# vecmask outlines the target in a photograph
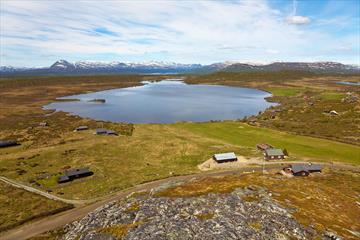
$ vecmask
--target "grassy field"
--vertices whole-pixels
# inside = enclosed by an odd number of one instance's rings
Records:
[[[170,188],[158,193],[157,196],[174,197],[192,197],[210,193],[225,193],[233,191],[236,188],[254,187],[259,186],[267,188],[270,193],[272,193],[272,197],[282,205],[292,210],[294,217],[301,223],[307,226],[312,226],[320,232],[329,231],[337,233],[345,239],[358,239],[360,229],[360,225],[358,220],[360,216],[360,210],[357,204],[358,199],[357,197],[360,193],[360,173],[348,171],[337,171],[326,169],[321,175],[314,174],[308,178],[298,177],[290,179],[273,174],[261,175],[263,174],[233,175],[222,177],[209,177],[185,183],[176,187]],[[244,199],[246,201],[257,201],[257,196],[253,196],[252,198]]]
[[[262,156],[262,154],[254,148],[257,143],[266,142],[278,147],[287,149],[292,159],[297,160],[319,161],[330,162],[334,161],[348,163],[356,165],[360,164],[360,147],[327,140],[294,135],[269,129],[254,127],[238,122],[219,122],[217,123],[180,123],[168,125],[135,125],[133,136],[95,136],[91,130],[79,133],[71,132],[65,135],[63,144],[30,150],[23,146],[0,150],[0,174],[15,179],[30,183],[45,190],[50,189],[56,194],[61,195],[67,198],[84,199],[102,196],[140,183],[170,176],[198,172],[197,165],[210,158],[214,153],[232,151],[248,157]],[[70,167],[80,167],[87,166],[96,173],[90,177],[63,184],[57,184],[56,179],[63,169]]]
[[[334,161],[356,164],[360,164],[360,147],[321,139],[295,135],[264,128],[249,126],[250,125],[234,122],[222,122],[220,123],[192,123],[179,125],[179,127],[185,128],[193,133],[197,133],[210,138],[222,140],[230,144],[251,148],[253,148],[258,143],[268,143],[272,145],[283,149],[286,148],[291,156],[301,160],[312,160],[329,162]]]
[[[355,86],[336,84],[337,81],[348,81],[360,82],[360,75],[331,75],[317,74],[283,71],[285,72],[261,72],[237,73],[221,72],[208,75],[194,76],[189,76],[185,81],[192,84],[221,84],[225,85],[257,88],[273,93],[272,97],[268,98],[269,101],[280,103],[278,106],[268,109],[258,116],[248,116],[247,122],[252,122],[256,125],[302,135],[324,138],[353,144],[360,145],[360,88]],[[339,115],[335,117],[328,114],[332,110],[338,111]]]
[[[73,206],[57,201],[50,200],[41,196],[8,185],[0,181],[0,232],[11,228],[34,219],[50,215],[70,208]]]

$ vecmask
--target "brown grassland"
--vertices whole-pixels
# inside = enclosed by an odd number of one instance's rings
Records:
[[[254,87],[272,92],[274,96],[268,100],[281,103],[280,105],[257,116],[249,117],[242,121],[231,121],[207,123],[144,124],[114,123],[84,119],[61,112],[45,111],[41,107],[59,97],[114,88],[119,88],[139,85],[144,80],[158,80],[169,76],[96,76],[54,77],[0,78],[0,139],[17,139],[22,146],[0,149],[0,174],[43,190],[51,190],[53,194],[72,199],[97,199],[143,182],[179,175],[199,172],[197,165],[208,159],[216,152],[234,151],[238,154],[247,157],[261,157],[261,153],[253,149],[256,143],[265,141],[276,146],[287,149],[290,153],[290,160],[331,161],[356,165],[360,165],[360,113],[359,102],[348,101],[348,91],[354,96],[360,96],[359,87],[335,84],[336,81],[359,81],[359,75],[336,75],[332,76],[293,72],[279,73],[218,73],[210,75],[185,76],[185,81],[192,84],[220,84],[233,86]],[[56,179],[65,168],[86,166],[95,172],[93,176],[64,184],[57,184]],[[121,136],[94,136],[93,129],[100,126],[120,131]],[[8,190],[4,190],[5,196],[0,202],[0,206],[5,209],[4,219],[12,219],[16,204],[4,207]],[[319,179],[327,179],[335,184],[342,184],[341,174],[330,173]],[[28,204],[34,210],[19,209],[33,216],[38,216],[43,210]],[[90,130],[74,133],[74,128],[80,125],[88,125]],[[56,204],[49,201],[46,205],[49,212],[59,208]],[[323,111],[334,110],[339,111],[339,116],[330,116]],[[47,122],[50,126],[40,127],[39,122]],[[354,197],[356,193],[349,188],[348,195]],[[298,181],[299,187],[305,187],[300,180],[291,180],[290,182]],[[35,201],[33,197],[25,197],[31,202]],[[315,184],[317,178],[308,178]],[[349,174],[349,179],[357,177]],[[22,197],[15,195],[14,200]],[[286,181],[281,182],[287,186]]]

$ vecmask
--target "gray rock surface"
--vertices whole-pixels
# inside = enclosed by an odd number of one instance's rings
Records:
[[[105,233],[101,233],[101,228],[122,224],[134,224],[123,238],[129,240],[158,239],[179,239],[183,240],[192,239],[216,240],[227,239],[310,239],[317,235],[315,230],[301,225],[294,219],[289,211],[278,204],[271,198],[271,194],[261,187],[240,188],[230,193],[220,194],[210,194],[197,197],[180,198],[152,197],[147,196],[131,197],[121,202],[113,202],[103,206],[80,220],[66,226],[64,240],[80,239],[103,240],[111,240],[117,238]]]

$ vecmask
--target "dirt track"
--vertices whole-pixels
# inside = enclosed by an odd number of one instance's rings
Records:
[[[35,236],[39,234],[59,228],[65,225],[83,217],[90,212],[107,203],[115,200],[119,200],[129,195],[130,193],[138,191],[149,191],[153,188],[172,181],[183,181],[198,177],[221,176],[231,174],[243,173],[245,172],[262,171],[262,166],[258,167],[245,167],[240,169],[218,172],[205,172],[192,175],[178,176],[146,183],[127,189],[105,199],[86,206],[78,207],[74,209],[51,216],[5,232],[0,236],[0,240],[16,240],[27,239]],[[336,168],[345,169],[360,170],[359,168],[351,166],[336,164],[336,165],[320,163],[323,165]],[[274,169],[279,169],[279,165],[275,162],[274,164],[265,166],[265,169],[269,170]]]
[[[17,188],[20,188],[33,193],[38,194],[52,200],[60,201],[65,203],[72,204],[76,206],[85,204],[88,201],[79,200],[75,200],[65,199],[48,193],[32,187],[26,185],[12,180],[2,176],[0,176],[0,181],[2,181],[7,184],[8,184]]]

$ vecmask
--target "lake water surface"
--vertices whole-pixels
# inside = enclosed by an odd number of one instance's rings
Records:
[[[338,84],[349,85],[360,86],[360,82],[352,82],[342,81],[340,82],[335,82]]]
[[[255,115],[259,112],[271,106],[277,104],[268,102],[263,98],[271,96],[269,93],[255,89],[212,85],[188,85],[181,81],[173,79],[170,79],[157,82],[144,82],[143,86],[125,88],[102,91],[92,93],[69,96],[60,99],[78,99],[81,101],[61,102],[55,102],[45,106],[44,109],[53,109],[60,111],[69,112],[73,114],[94,119],[118,122],[145,123],[172,123],[180,121],[188,121],[201,122],[213,120],[226,120],[243,118],[245,116]],[[105,99],[106,103],[92,102],[88,102],[94,99]]]

